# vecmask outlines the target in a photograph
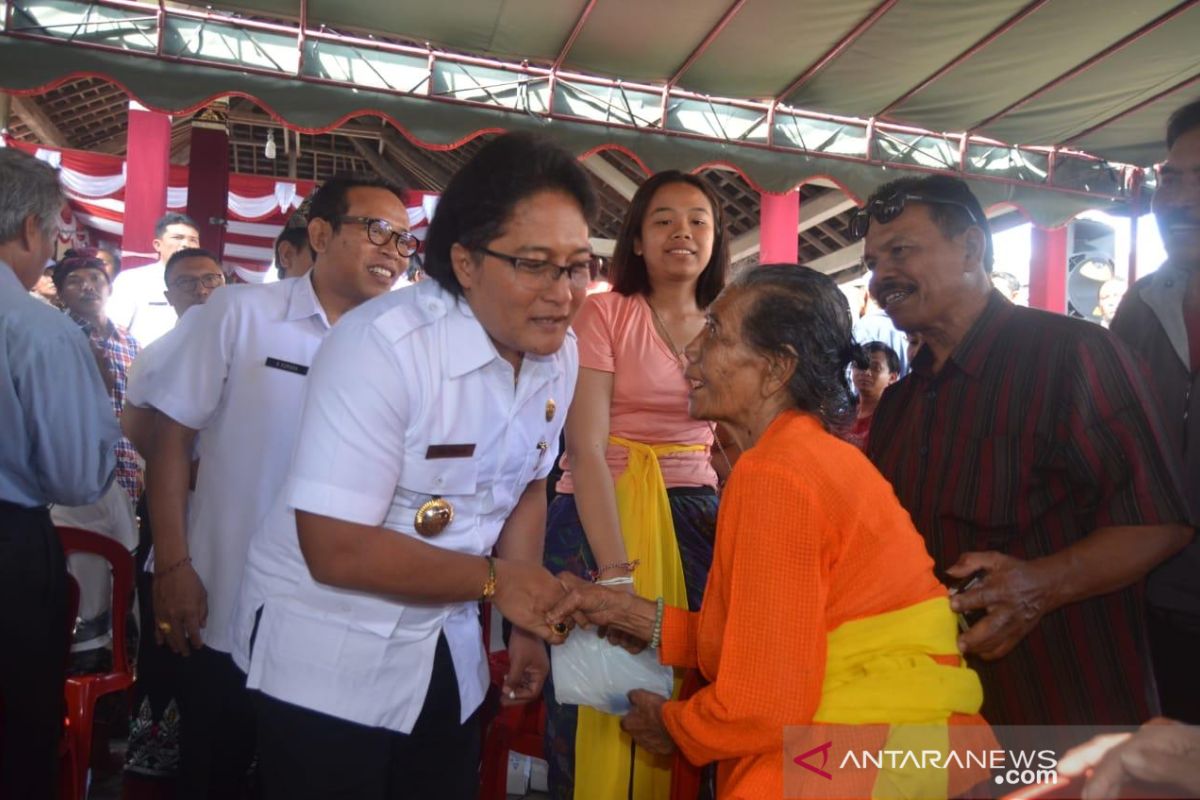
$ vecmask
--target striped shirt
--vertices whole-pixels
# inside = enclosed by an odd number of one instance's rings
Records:
[[[67,313],[86,333],[92,346],[103,353],[107,369],[112,378],[113,388],[110,394],[114,414],[119,420],[125,401],[128,369],[140,351],[139,343],[126,330],[109,320],[104,331],[97,330],[90,322],[72,312]],[[136,450],[127,438],[123,437],[118,440],[115,449],[117,464],[115,476],[117,481],[126,491],[134,503],[138,503],[143,487],[143,469]]]
[[[1062,316],[1014,306],[994,290],[983,312],[938,374],[932,374],[932,355],[923,349],[913,361],[911,374],[886,391],[874,416],[867,452],[910,513],[941,574],[965,552],[994,550],[1022,559],[1036,559],[1064,549],[1099,527],[1183,523],[1189,518],[1176,465],[1167,454],[1157,412],[1130,352],[1100,327]],[[1157,711],[1143,613],[1142,582],[1128,588],[1068,605],[1048,614],[1007,656],[992,662],[974,661],[985,688],[984,716],[993,724],[1135,724]]]

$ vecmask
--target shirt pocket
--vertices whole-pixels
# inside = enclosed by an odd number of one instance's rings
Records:
[[[979,540],[973,544],[976,548],[996,549],[1018,532],[1021,526],[1028,524],[1029,492],[1032,474],[1031,457],[1035,451],[1030,437],[1015,434],[989,436],[956,435],[952,447],[955,463],[966,466],[945,470],[942,496],[951,516],[966,523],[978,533]]]
[[[473,527],[478,511],[478,462],[473,458],[427,459],[424,451],[418,453],[409,452],[394,496],[391,517],[402,531],[415,533],[415,513],[426,502],[436,497],[442,497],[453,508],[454,518],[440,536],[457,532],[464,532]]]

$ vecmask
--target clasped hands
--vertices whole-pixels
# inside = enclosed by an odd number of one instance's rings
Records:
[[[505,680],[502,702],[511,703],[527,702],[539,694],[549,668],[545,658],[545,650],[535,636],[553,644],[562,644],[575,626],[587,629],[595,627],[601,636],[633,653],[641,652],[652,637],[656,608],[654,603],[638,597],[623,587],[605,587],[588,582],[571,573],[560,573],[556,578],[539,566],[497,560],[497,590],[493,600],[498,610],[516,626],[509,644],[510,670]],[[646,751],[661,755],[674,753],[674,745],[662,722],[662,706],[668,699],[641,689],[629,693],[632,710],[622,718],[621,727]]]

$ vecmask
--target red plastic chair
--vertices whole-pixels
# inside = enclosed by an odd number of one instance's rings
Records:
[[[506,797],[508,760],[510,751],[544,759],[543,747],[546,718],[545,702],[540,698],[534,702],[519,706],[498,706],[499,692],[509,668],[508,654],[505,650],[488,654],[491,688],[490,692],[497,709],[485,727],[480,774],[479,800],[502,800]],[[482,605],[483,636],[486,649],[490,639],[491,608],[488,603]]]
[[[133,557],[120,543],[95,532],[69,527],[57,527],[58,533],[65,553],[83,552],[97,555],[109,561],[112,572],[112,604],[111,608],[113,651],[111,672],[69,676],[66,681],[67,731],[73,746],[75,765],[75,797],[83,800],[86,796],[87,772],[90,762],[94,712],[97,699],[106,694],[128,691],[134,681],[127,657],[125,630],[133,589],[134,569]]]

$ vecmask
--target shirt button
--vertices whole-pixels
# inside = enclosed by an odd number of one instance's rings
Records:
[[[936,399],[937,394],[936,390],[928,390],[925,395],[926,399],[932,401]]]
[[[443,479],[440,475],[435,478],[435,484],[439,486],[443,485]]]
[[[922,457],[928,456],[929,451],[929,447],[926,445],[921,445],[919,452]]]

